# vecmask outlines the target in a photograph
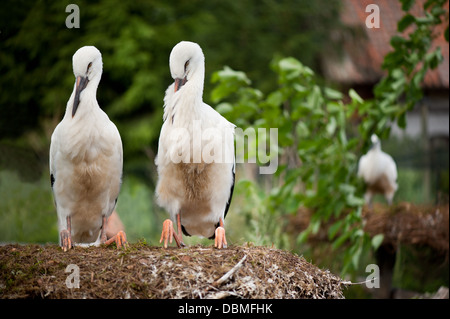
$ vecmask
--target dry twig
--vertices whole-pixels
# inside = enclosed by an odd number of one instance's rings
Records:
[[[244,257],[230,270],[224,275],[212,284],[215,286],[219,286],[225,282],[240,268],[247,257],[247,255],[244,255]]]

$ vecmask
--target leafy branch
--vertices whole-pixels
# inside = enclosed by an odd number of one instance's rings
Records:
[[[298,236],[297,244],[304,244],[309,236],[317,233],[323,224],[328,221],[333,224],[327,230],[332,249],[344,248],[342,273],[352,269],[357,269],[363,252],[377,249],[383,241],[382,233],[371,238],[363,230],[362,208],[364,203],[362,196],[362,183],[356,178],[357,160],[369,136],[375,132],[384,138],[389,135],[389,123],[396,119],[401,127],[405,127],[405,115],[422,97],[421,85],[427,71],[436,67],[443,60],[440,48],[430,51],[434,27],[442,22],[449,15],[443,8],[444,0],[429,0],[424,4],[425,17],[414,17],[408,12],[414,1],[403,0],[403,10],[407,12],[398,24],[398,31],[403,32],[410,26],[413,30],[407,37],[395,36],[390,40],[394,50],[386,56],[382,67],[387,70],[387,74],[374,89],[375,99],[365,101],[351,88],[348,93],[351,102],[344,103],[342,93],[331,88],[319,85],[313,71],[293,57],[272,60],[271,67],[278,77],[276,89],[266,94],[257,89],[251,87],[251,82],[245,73],[226,67],[213,75],[212,82],[216,85],[211,94],[212,101],[217,104],[217,110],[241,128],[251,127],[278,128],[280,163],[277,173],[269,179],[268,191],[248,181],[240,181],[241,191],[252,197],[252,203],[242,209],[252,216],[252,226],[261,244],[273,243],[290,248],[287,239],[282,235],[288,214],[296,214],[301,207],[305,207],[312,212],[309,227]],[[358,123],[353,120],[355,113],[363,120]]]

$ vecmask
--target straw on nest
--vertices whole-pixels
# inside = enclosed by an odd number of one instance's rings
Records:
[[[375,235],[380,233],[384,234],[384,244],[389,244],[395,247],[399,244],[409,244],[426,245],[438,252],[448,254],[449,250],[449,204],[437,207],[423,206],[418,206],[404,202],[392,207],[385,207],[381,205],[375,205],[372,210],[365,208],[363,212],[364,219],[366,220],[365,231],[372,235]]]
[[[95,247],[85,248],[77,247],[65,253],[56,245],[6,245],[0,247],[0,297],[5,298],[206,298],[343,298],[342,288],[347,284],[328,271],[319,269],[302,258],[285,251],[265,247],[235,246],[222,250],[199,246],[182,249],[153,247],[137,242],[125,250],[117,250],[111,247]],[[79,288],[67,288],[66,279],[72,273],[64,271],[70,263],[79,266]]]
[[[384,234],[383,244],[391,246],[395,248],[399,244],[404,244],[425,245],[429,246],[439,253],[449,254],[449,205],[433,206],[419,206],[409,203],[403,202],[396,205],[388,206],[376,203],[371,210],[365,205],[363,211],[364,230],[373,236],[377,234]],[[308,228],[311,212],[305,208],[302,208],[297,215],[291,218],[288,230],[293,233],[298,233]],[[323,225],[316,235],[311,236],[310,241],[328,241],[328,228],[334,221],[330,221]]]

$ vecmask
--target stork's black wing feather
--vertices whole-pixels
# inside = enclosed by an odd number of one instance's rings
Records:
[[[52,192],[54,195],[53,191],[53,188],[55,180],[54,176],[51,172],[50,176],[50,180],[51,184]],[[55,197],[53,196],[55,207],[57,207],[57,205]]]
[[[235,162],[233,162],[232,171],[232,184],[231,186],[230,193],[224,212],[224,218],[225,218],[228,212],[231,202],[234,189],[235,181]],[[184,229],[183,225],[182,227],[183,233],[188,236],[190,236]],[[215,233],[209,238],[210,239],[215,239]],[[220,222],[219,221],[216,225],[216,228],[220,226]]]
[[[235,163],[233,163],[232,172],[233,175],[232,176],[233,178],[230,193],[229,198],[226,205],[224,213],[224,218],[225,218],[229,209],[229,207],[231,203],[233,193],[234,189],[235,181]]]
[[[232,171],[233,177],[229,198],[226,205],[224,213],[224,218],[225,218],[229,209],[231,202],[234,189],[235,181],[235,163],[233,163]],[[182,227],[183,233],[188,236],[190,236],[184,229],[183,225]],[[210,239],[214,239],[215,237],[215,233],[209,238]],[[216,228],[220,226],[220,222],[219,221],[216,225]]]

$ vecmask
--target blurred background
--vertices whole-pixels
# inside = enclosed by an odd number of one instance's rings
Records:
[[[72,56],[77,49],[86,45],[95,45],[103,54],[103,73],[97,94],[98,103],[120,130],[124,149],[124,165],[123,182],[117,208],[131,242],[144,241],[151,245],[158,245],[162,222],[168,215],[154,203],[154,189],[157,178],[154,162],[162,120],[164,91],[171,83],[168,61],[171,48],[182,39],[199,43],[205,55],[206,63],[204,101],[214,107],[222,101],[217,95],[221,69],[226,67],[244,72],[249,84],[264,96],[275,90],[280,84],[273,63],[285,57],[293,57],[314,72],[316,85],[332,88],[343,104],[350,103],[349,90],[353,90],[364,100],[373,100],[375,87],[387,72],[382,66],[384,58],[392,50],[391,37],[398,35],[397,22],[406,14],[402,8],[407,1],[362,1],[352,0],[330,1],[258,1],[254,0],[228,1],[209,0],[173,1],[160,0],[144,1],[6,1],[0,3],[0,242],[41,243],[58,243],[57,219],[51,192],[48,165],[48,157],[51,134],[63,116],[74,84]],[[397,163],[399,189],[394,198],[394,204],[407,203],[434,211],[438,207],[446,207],[448,217],[449,167],[449,64],[448,43],[442,30],[446,29],[448,40],[448,1],[441,1],[440,7],[444,9],[441,32],[434,37],[431,48],[440,48],[442,57],[435,69],[428,71],[420,85],[423,96],[404,115],[404,126],[390,120],[383,126],[382,147]],[[331,252],[320,249],[312,251],[311,244],[300,245],[296,239],[279,240],[288,233],[286,229],[259,228],[254,224],[283,220],[287,212],[256,218],[248,207],[274,190],[254,174],[254,166],[239,164],[237,176],[237,187],[227,219],[229,243],[239,245],[250,241],[257,245],[274,245],[305,256],[312,262],[339,274],[343,264],[327,259]],[[441,257],[406,276],[412,260],[435,254],[429,247],[416,248],[402,247],[402,256],[393,256],[393,286],[422,293],[433,292],[442,286],[448,286],[448,245]],[[80,28],[66,28],[66,5],[76,2],[80,11]],[[368,28],[366,6],[376,3],[380,9],[380,28]],[[377,254],[372,250],[364,262],[347,274],[353,278],[365,276],[363,264],[376,262]],[[356,150],[350,171],[356,174],[355,162],[367,149],[369,141],[364,139]],[[351,287],[348,292],[348,297],[374,297],[369,291]],[[421,15],[424,1],[411,2],[411,13]],[[257,185],[258,193],[250,193],[247,181]],[[238,124],[239,116],[223,112],[226,117]],[[191,244],[212,242],[193,238],[186,241]],[[363,197],[363,187],[358,183],[355,196]],[[435,272],[435,278],[425,278],[425,272]],[[351,132],[354,139],[363,139],[357,132]],[[385,206],[384,197],[374,199]],[[303,204],[298,200],[295,211]],[[291,189],[292,194],[302,190]]]

